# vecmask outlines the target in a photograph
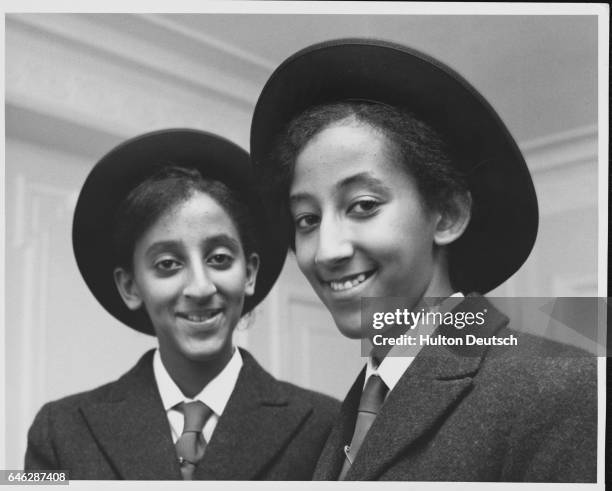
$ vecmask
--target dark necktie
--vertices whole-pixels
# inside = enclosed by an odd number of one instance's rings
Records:
[[[202,434],[202,430],[206,421],[213,412],[210,408],[200,401],[195,401],[188,403],[182,403],[178,406],[184,415],[184,427],[181,435],[175,445],[177,454],[181,468],[181,472],[184,480],[192,480],[194,471],[196,466],[203,457],[206,444],[206,442]]]
[[[366,383],[360,400],[354,433],[350,445],[344,448],[345,454],[345,460],[338,479],[343,481],[353,462],[366,435],[384,402],[388,388],[378,375],[371,375]]]

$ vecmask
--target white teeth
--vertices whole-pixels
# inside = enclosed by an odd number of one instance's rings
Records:
[[[364,281],[365,281],[366,277],[364,273],[357,275],[354,279],[343,281],[345,282],[333,281],[329,282],[331,289],[335,291],[344,291],[356,286]]]
[[[190,321],[198,323],[203,322],[217,315],[218,311],[211,311],[203,315],[189,314],[185,315],[185,318]]]

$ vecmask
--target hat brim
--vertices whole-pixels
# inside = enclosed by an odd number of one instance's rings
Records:
[[[533,183],[525,161],[514,139],[496,112],[477,90],[453,70],[436,60],[415,50],[389,42],[369,39],[342,39],[317,44],[304,49],[284,61],[269,78],[256,104],[251,129],[251,155],[255,167],[269,165],[269,156],[278,137],[292,119],[310,107],[339,101],[360,100],[376,102],[408,110],[437,130],[450,145],[457,164],[467,177],[474,204],[472,220],[462,237],[452,244],[451,276],[455,287],[462,291],[488,292],[505,281],[519,269],[531,252],[537,234],[538,222],[538,207]]]
[[[257,231],[260,236],[260,264],[254,295],[245,298],[243,313],[251,311],[269,292],[281,271],[286,256],[287,246],[272,229],[273,225],[266,217],[253,184],[252,170],[248,153],[237,145],[216,135],[192,129],[168,129],[144,134],[120,144],[103,157],[92,170],[83,185],[75,208],[72,235],[74,253],[80,271],[87,285],[100,304],[119,321],[143,333],[154,335],[154,330],[149,318],[143,310],[133,311],[127,308],[120,296],[114,282],[113,271],[116,266],[112,252],[112,235],[117,207],[130,191],[163,165],[179,165],[197,168],[203,177],[220,181],[240,193],[249,206],[257,223]]]

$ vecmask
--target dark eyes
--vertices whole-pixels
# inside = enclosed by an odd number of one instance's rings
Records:
[[[171,274],[183,268],[184,264],[181,260],[172,258],[164,258],[154,263],[154,268],[161,273],[166,275]],[[218,253],[208,256],[205,260],[207,265],[213,268],[220,269],[227,269],[234,263],[234,256],[224,253]]]
[[[368,197],[360,199],[352,203],[347,209],[346,213],[349,217],[358,218],[366,218],[375,214],[383,203],[377,199]],[[320,218],[317,214],[305,213],[295,217],[294,221],[296,230],[301,231],[307,231],[315,227],[319,223]]]
[[[234,260],[233,256],[226,254],[216,254],[209,257],[207,261],[208,264],[214,267],[221,268],[226,268],[232,265]]]
[[[299,216],[295,218],[295,225],[296,229],[301,230],[305,230],[315,226],[319,220],[318,216],[311,214],[305,214]]]
[[[179,261],[172,259],[163,259],[155,263],[155,268],[162,272],[169,272],[177,270],[182,266]]]
[[[377,200],[369,198],[367,199],[362,199],[356,202],[349,207],[349,213],[353,212],[353,213],[357,214],[368,215],[377,210],[381,203]]]

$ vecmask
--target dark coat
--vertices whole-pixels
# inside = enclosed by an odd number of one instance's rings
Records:
[[[29,432],[24,469],[57,469],[68,470],[70,479],[180,480],[181,476],[169,425],[154,378],[151,351],[144,355],[132,369],[116,381],[93,390],[48,403],[39,411]],[[244,362],[234,390],[206,449],[205,457],[196,470],[194,480],[309,480],[338,410],[339,402],[331,398],[275,379],[260,366],[248,352],[241,351]]]
[[[595,482],[597,459],[597,386],[596,359],[582,351],[537,337],[513,332],[518,338],[520,353],[515,347],[482,349],[470,357],[453,354],[446,348],[425,346],[390,393],[368,433],[347,475],[346,480],[444,481],[469,481]],[[343,446],[351,441],[359,399],[364,381],[364,369],[349,392],[341,408],[340,416],[326,444],[315,471],[314,480],[337,480],[344,459]],[[462,303],[464,311],[488,309],[486,330],[499,336],[508,335],[508,319],[482,297],[471,297]],[[436,356],[435,349],[445,349],[446,356]]]

